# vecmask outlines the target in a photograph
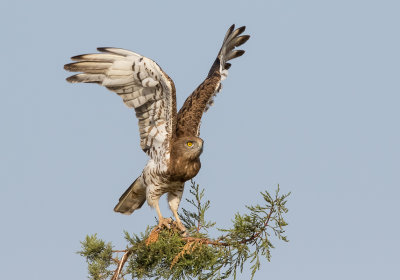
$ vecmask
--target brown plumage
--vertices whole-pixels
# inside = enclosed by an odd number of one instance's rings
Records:
[[[68,83],[97,83],[120,95],[127,106],[135,109],[138,122],[142,149],[149,155],[150,159],[141,174],[122,195],[114,210],[126,214],[130,214],[135,210],[140,208],[146,200],[150,206],[155,207],[158,214],[160,226],[169,223],[162,217],[158,204],[159,197],[167,192],[169,205],[180,228],[185,229],[179,218],[177,211],[182,195],[185,182],[196,176],[201,167],[200,156],[203,150],[203,140],[199,138],[201,117],[213,102],[213,97],[222,89],[221,81],[225,79],[231,66],[227,61],[243,55],[244,51],[234,49],[246,42],[250,36],[241,34],[246,30],[244,26],[237,29],[232,25],[227,31],[221,48],[206,78],[186,100],[177,114],[175,85],[168,75],[152,60],[130,51],[116,48],[97,48],[102,53],[79,55],[71,58],[74,62],[63,66],[66,70],[80,73],[67,78]]]
[[[170,178],[171,181],[178,181],[185,182],[191,179],[196,176],[200,169],[201,165],[200,160],[200,156],[203,150],[203,140],[197,137],[192,137],[181,137],[174,141],[172,148],[168,173],[171,177]],[[186,144],[189,142],[193,143],[191,147]]]

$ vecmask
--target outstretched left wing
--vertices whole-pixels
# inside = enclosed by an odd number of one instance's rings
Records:
[[[235,30],[235,25],[232,25],[228,30],[226,34],[221,48],[209,72],[207,77],[204,81],[186,100],[182,107],[178,112],[176,133],[177,137],[185,135],[186,136],[199,136],[200,123],[203,113],[207,111],[209,107],[213,104],[213,97],[222,89],[221,81],[227,77],[229,69],[231,65],[228,61],[244,54],[245,50],[233,50],[237,47],[245,43],[250,37],[249,35],[241,35],[245,30],[245,25]]]
[[[70,58],[76,62],[64,65],[65,70],[76,72],[83,72],[67,78],[67,82],[76,83],[80,82],[87,83],[97,83],[116,93],[121,96],[124,103],[130,108],[134,108],[139,122],[140,141],[141,147],[151,158],[162,155],[160,151],[168,152],[170,148],[170,143],[172,138],[175,134],[176,114],[176,104],[175,87],[173,82],[165,72],[152,60],[133,52],[127,50],[116,48],[97,48],[102,53],[80,55]]]

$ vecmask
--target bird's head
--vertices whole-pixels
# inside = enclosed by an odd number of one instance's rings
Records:
[[[177,156],[181,156],[187,159],[194,160],[198,158],[201,154],[203,150],[203,141],[201,138],[192,136],[184,136],[179,138],[174,142],[173,147],[173,151]]]

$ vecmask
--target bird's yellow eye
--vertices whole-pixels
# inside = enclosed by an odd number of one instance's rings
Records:
[[[189,147],[193,146],[193,142],[189,142],[191,141],[187,142],[187,146]]]

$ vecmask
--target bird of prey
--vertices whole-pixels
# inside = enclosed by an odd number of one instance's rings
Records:
[[[165,226],[169,227],[170,219],[163,218],[159,208],[159,198],[167,192],[169,206],[176,220],[178,228],[182,231],[186,230],[179,217],[177,212],[183,192],[185,182],[195,177],[201,168],[200,157],[203,150],[203,140],[199,138],[201,117],[213,103],[213,98],[222,88],[221,81],[226,78],[231,64],[227,62],[242,55],[244,51],[234,49],[243,44],[249,39],[250,35],[241,35],[245,30],[245,26],[236,29],[234,24],[228,30],[223,41],[222,46],[206,78],[185,101],[181,109],[177,113],[176,102],[176,93],[174,83],[156,62],[139,54],[124,49],[103,47],[96,49],[101,53],[79,55],[71,58],[75,62],[64,65],[65,70],[76,72],[82,72],[66,78],[69,83],[97,83],[118,94],[128,108],[134,108],[138,121],[140,136],[140,145],[143,151],[149,156],[149,160],[140,175],[121,196],[113,211],[125,214],[130,214],[141,207],[145,201],[158,212],[159,227]]]

